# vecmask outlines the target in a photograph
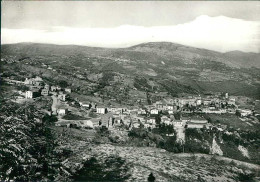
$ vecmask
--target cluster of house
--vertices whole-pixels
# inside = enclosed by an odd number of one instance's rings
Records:
[[[237,110],[241,113],[241,116],[247,116],[253,113],[251,110],[240,109],[238,110],[235,103],[235,98],[229,97],[227,92],[223,98],[212,96],[203,98],[199,96],[183,98],[178,98],[160,101],[157,102],[152,105],[147,105],[142,108],[136,107],[131,108],[121,107],[108,107],[101,105],[96,105],[93,107],[97,113],[102,115],[108,113],[112,113],[114,119],[119,122],[112,122],[115,123],[123,123],[135,128],[143,127],[146,128],[151,128],[151,129],[156,127],[156,121],[155,117],[161,113],[167,113],[164,115],[160,118],[162,124],[171,125],[175,128],[205,128],[209,129],[212,128],[212,124],[208,123],[206,119],[196,116],[197,117],[188,117],[190,118],[182,117],[181,119],[177,120],[174,118],[173,113],[181,111],[179,112],[185,113],[184,108],[188,107],[191,108],[196,108],[192,111],[195,113],[215,113],[219,114],[224,113],[236,113]],[[87,104],[81,103],[81,106],[84,107],[91,108],[91,104]],[[107,124],[107,126],[113,126],[113,124]]]
[[[222,96],[222,98],[218,96],[207,96],[202,98],[201,96],[190,96],[182,98],[166,99],[154,103],[151,109],[150,108],[151,112],[156,113],[160,111],[166,111],[170,114],[174,113],[172,112],[180,111],[184,113],[214,113],[218,114],[227,113],[235,113],[237,108],[236,104],[235,103],[235,98],[229,97],[227,92],[224,98]]]
[[[81,107],[85,107],[95,110],[99,114],[99,118],[92,118],[87,120],[77,121],[71,124],[70,122],[66,123],[66,127],[86,128],[91,129],[98,127],[116,128],[120,129],[122,125],[127,126],[130,130],[133,128],[143,128],[152,129],[158,127],[158,122],[156,122],[156,118],[160,120],[160,124],[163,124],[168,126],[173,127],[177,134],[177,140],[181,142],[185,142],[185,129],[200,129],[204,128],[209,129],[216,128],[222,132],[226,126],[222,125],[213,125],[204,118],[198,116],[182,117],[178,119],[175,118],[174,115],[162,115],[160,118],[159,112],[155,112],[152,108],[150,111],[146,109],[141,109],[137,107],[130,108],[122,107],[106,107],[101,105],[97,106],[96,104],[92,103],[86,103],[80,102]],[[160,106],[162,111],[163,109],[168,110],[172,110],[172,106],[164,107]],[[56,125],[59,126],[65,126],[63,122],[57,122]],[[68,110],[64,111],[62,114],[65,115]]]
[[[141,127],[154,129],[157,125],[155,117],[156,119],[156,117],[162,109],[166,109],[171,111],[173,110],[173,106],[169,106],[161,108],[161,110],[153,108],[149,110],[150,109],[143,109],[136,107],[131,108],[121,107],[107,107],[100,105],[93,104],[93,105],[89,103],[80,103],[82,107],[86,107],[90,109],[90,108],[96,111],[96,113],[101,114],[100,116],[102,117],[105,115],[110,115],[110,119],[105,119],[107,120],[105,125],[108,127],[112,127],[115,125],[120,124],[124,124],[130,127],[131,128],[137,128]],[[209,128],[208,122],[207,120],[202,118],[198,119],[192,119],[188,120],[183,118],[179,120],[176,120],[173,115],[163,115],[160,119],[160,123],[162,124],[180,127],[180,126],[190,128],[202,128],[204,127]],[[102,119],[103,123],[104,125],[104,119]]]
[[[224,113],[235,113],[237,108],[236,104],[235,103],[235,98],[230,98],[226,93],[225,98],[221,98],[214,96],[202,98],[201,96],[196,96],[192,97],[192,96],[186,98],[164,99],[165,100],[155,102],[153,105],[148,105],[138,109],[138,114],[154,115],[158,115],[161,112],[167,112],[168,114],[172,114],[175,112],[179,111],[183,113],[215,113],[219,114]],[[97,106],[97,113],[104,114],[110,111],[124,109],[122,108],[110,108],[103,106]],[[130,110],[125,108],[125,112],[126,111]]]
[[[198,128],[209,127],[208,121],[202,118],[198,119],[192,119],[188,120],[184,118],[180,120],[175,119],[172,114],[176,112],[188,113],[192,112],[196,113],[219,113],[217,114],[226,113],[239,113],[241,117],[248,116],[252,114],[252,110],[246,109],[237,109],[235,102],[235,98],[229,97],[227,92],[224,97],[214,96],[207,96],[203,98],[200,96],[190,96],[182,98],[166,99],[158,101],[151,105],[144,106],[143,108],[135,107],[131,108],[123,107],[107,107],[103,105],[97,105],[96,103],[80,102],[79,103],[81,107],[94,110],[98,114],[113,113],[114,117],[112,117],[114,123],[118,123],[117,121],[128,123],[132,127],[138,127],[142,126],[146,128],[156,128],[155,116],[161,113],[167,112],[171,117],[164,116],[161,117],[161,122],[167,125],[171,125],[179,127],[181,126],[189,128]],[[40,96],[55,95],[62,101],[66,101],[67,93],[71,93],[71,89],[69,88],[62,89],[61,87],[57,86],[51,86],[43,82],[42,78],[38,77],[27,79],[23,82],[29,89],[25,94],[25,98],[34,98]],[[58,109],[57,114],[61,115],[65,115],[68,113],[68,109]],[[10,78],[8,82],[13,82]],[[14,83],[18,82],[21,84],[19,80]],[[111,123],[110,126],[114,126]]]
[[[107,107],[103,105],[97,105],[96,103],[80,102],[79,103],[81,107],[94,110],[97,114],[104,115],[109,113],[113,114],[105,121],[100,119],[98,122],[96,120],[97,125],[104,125],[104,124],[108,127],[112,127],[123,124],[127,125],[131,128],[137,128],[141,127],[154,129],[157,125],[155,118],[161,113],[168,112],[169,115],[163,115],[160,119],[160,123],[163,124],[172,126],[177,129],[184,128],[209,128],[213,126],[205,119],[197,117],[182,117],[178,120],[179,119],[174,118],[173,113],[177,111],[183,112],[183,108],[187,107],[191,107],[206,108],[213,111],[213,107],[220,107],[221,104],[227,106],[231,105],[235,105],[235,101],[233,98],[229,98],[227,94],[224,99],[220,99],[215,97],[211,97],[201,98],[200,96],[183,98],[178,98],[167,100],[159,101],[151,105],[146,106],[142,108],[136,107],[129,108],[125,107]],[[24,84],[30,88],[30,90],[26,92],[26,98],[34,98],[41,95],[45,96],[51,94],[56,95],[61,101],[66,101],[66,93],[70,93],[71,89],[67,88],[63,90],[60,86],[51,86],[43,82],[42,78],[37,77],[24,80]],[[68,114],[68,109],[58,109],[56,114],[63,115]],[[240,115],[252,114],[248,111],[240,110],[242,114]]]
[[[99,114],[105,114],[111,112],[118,114],[123,113],[127,115],[137,112],[137,114],[142,115],[150,116],[151,115],[157,115],[161,112],[166,112],[171,115],[176,112],[189,113],[213,113],[217,114],[228,113],[239,113],[240,117],[244,117],[252,115],[252,110],[248,109],[238,109],[238,108],[235,102],[236,101],[234,97],[230,97],[227,92],[224,96],[216,95],[211,95],[203,97],[199,96],[190,96],[179,98],[165,98],[162,100],[158,101],[151,105],[147,105],[142,108],[137,108],[131,109],[123,107],[107,107],[103,105],[98,105],[94,103],[79,102],[80,106],[87,109],[93,109]],[[41,96],[55,95],[62,101],[66,101],[67,97],[67,93],[71,93],[71,89],[69,88],[62,89],[60,86],[51,86],[44,83],[41,77],[37,76],[34,78],[28,78],[23,82],[7,78],[5,79],[8,83],[13,84],[23,84],[30,88],[25,94],[25,97],[29,99]],[[67,113],[65,109],[62,109],[60,114],[63,115]]]
[[[6,83],[13,85],[23,85],[24,83],[24,82],[17,80],[12,79],[12,76],[10,77],[5,78]],[[3,75],[1,74],[0,74],[1,77]]]
[[[104,105],[97,105],[97,103],[91,102],[79,102],[79,105],[83,108],[87,109],[91,109],[95,111],[96,113],[101,114],[105,114],[109,112],[111,112],[115,114],[119,114],[123,113],[128,114],[126,113],[130,114],[129,112],[130,110],[126,107],[107,107]]]
[[[35,98],[41,96],[47,96],[51,94],[53,95],[57,95],[60,100],[65,101],[66,101],[67,96],[66,92],[67,93],[71,93],[71,89],[69,88],[62,89],[61,87],[57,86],[51,86],[47,84],[44,84],[43,79],[37,76],[35,77],[37,78],[29,78],[31,79],[26,78],[26,79],[24,82],[25,85],[29,87],[29,89],[25,94],[25,98],[32,99],[30,98]],[[64,93],[65,90],[66,93]]]

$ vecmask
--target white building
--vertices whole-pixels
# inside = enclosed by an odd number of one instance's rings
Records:
[[[169,114],[173,114],[174,112],[171,110],[168,111]]]
[[[171,119],[166,116],[162,116],[161,119],[161,123],[163,123],[167,125],[168,125],[172,124]]]
[[[26,96],[24,97],[29,98],[33,98],[33,94],[32,91],[26,91]]]
[[[37,77],[33,79],[37,82],[43,82],[42,78],[38,76],[35,76]]]
[[[184,128],[185,124],[186,123],[181,120],[175,120],[173,123],[174,128]]]
[[[194,98],[179,98],[178,100],[177,98],[177,103],[176,104],[181,107],[182,107],[188,104],[188,105],[192,106],[196,106],[196,99]]]
[[[211,113],[220,114],[225,113],[228,111],[225,109],[210,109],[210,107],[203,107],[201,111],[203,113]]]
[[[35,84],[35,81],[32,79],[25,78],[27,79],[24,81],[24,84],[28,85],[32,85]]]
[[[68,109],[58,109],[57,111],[58,115],[66,115],[68,113]]]
[[[71,89],[69,88],[65,88],[65,92],[70,93],[71,93]]]
[[[202,104],[202,100],[201,99],[197,99],[196,102],[197,107],[198,106]]]
[[[106,114],[107,112],[107,108],[103,107],[98,107],[96,108],[97,112],[97,113],[102,114]]]
[[[205,105],[209,105],[213,102],[209,99],[205,99],[204,101],[203,99],[203,104]]]
[[[67,95],[65,94],[59,94],[58,97],[58,99],[63,100],[61,101],[66,101]]]
[[[60,91],[62,88],[59,86],[56,87],[57,91]]]
[[[135,128],[139,128],[140,127],[140,123],[136,122],[134,122],[133,124],[132,122],[132,127]]]
[[[57,87],[55,86],[51,86],[51,91],[56,91],[57,89]]]
[[[171,112],[174,108],[174,106],[172,105],[167,105],[167,109],[168,111],[171,110]]]
[[[48,96],[49,94],[49,90],[45,89],[44,88],[41,92],[41,95]]]
[[[229,96],[228,93],[225,93],[225,97],[227,100]]]
[[[26,91],[25,99],[26,98],[34,98],[38,96],[39,96],[39,92],[37,91]]]
[[[139,111],[138,109],[138,114],[146,114],[146,111],[144,109],[140,109]]]
[[[235,105],[235,100],[237,99],[233,98],[229,98],[228,103],[230,105]]]
[[[239,112],[241,117],[245,117],[251,115],[252,115],[252,111],[249,109],[238,109],[238,113]]]
[[[144,128],[149,128],[150,126],[150,124],[146,123],[144,124]]]
[[[156,109],[151,109],[150,112],[152,114],[157,114],[155,115],[159,114],[159,111]]]
[[[87,102],[79,102],[79,105],[82,107],[89,109],[92,107],[91,103]]]
[[[147,118],[147,123],[155,125],[156,123],[156,122],[155,118],[149,118],[148,120]]]

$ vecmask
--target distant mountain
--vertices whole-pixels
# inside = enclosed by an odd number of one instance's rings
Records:
[[[1,45],[1,51],[2,53],[6,53],[12,55],[21,55],[19,56],[26,55],[30,56],[37,55],[61,55],[65,55],[86,54],[100,50],[105,50],[102,48],[90,47],[74,45],[61,45],[49,44],[29,43],[19,43],[17,44],[11,44]]]
[[[177,44],[166,42],[155,42],[153,43],[147,43],[134,46],[129,49],[131,49],[136,51],[147,52],[153,52],[163,56],[163,55],[174,56],[180,56],[189,59],[201,57],[206,57],[213,61],[221,62],[228,65],[228,66],[235,67],[255,67],[260,68],[260,54],[258,53],[248,53],[239,51],[235,51],[224,53],[222,53],[205,49],[203,49]]]
[[[97,78],[107,85],[113,85],[112,81],[116,77],[124,78],[124,83],[143,92],[149,90],[152,92],[167,92],[173,95],[184,93],[228,92],[231,94],[251,96],[256,98],[260,98],[260,74],[260,64],[259,53],[248,53],[235,51],[224,53],[167,42],[150,42],[126,48],[103,48],[69,45],[38,44],[34,43],[24,43],[4,45],[1,46],[1,53],[2,57],[14,56],[18,60],[25,60],[22,58],[32,58],[39,65],[43,63],[47,64],[58,70],[69,70],[65,73],[71,72],[73,76],[75,72],[87,75],[89,80]],[[103,78],[99,74],[103,74]]]
[[[127,48],[103,48],[82,46],[72,45],[61,45],[47,44],[29,43],[7,44],[1,46],[1,52],[8,52],[12,54],[29,55],[47,55],[51,54],[60,55],[88,54],[107,56],[112,54],[114,55],[123,56],[123,57],[127,55],[135,57],[137,54],[143,57],[150,58],[150,56],[146,54],[155,55],[167,59],[174,59],[178,58],[192,61],[193,59],[202,58],[206,58],[212,61],[220,62],[232,67],[242,68],[246,68],[253,67],[260,68],[260,53],[247,53],[239,51],[233,51],[225,53],[222,53],[214,51],[187,46],[168,42],[152,42],[141,44]]]
[[[260,54],[258,53],[248,53],[240,51],[233,51],[225,53],[224,52],[225,57],[226,57],[232,60],[241,66],[250,67],[260,67]]]

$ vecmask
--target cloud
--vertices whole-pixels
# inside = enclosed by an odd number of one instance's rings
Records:
[[[249,52],[259,52],[260,41],[259,28],[260,22],[254,21],[248,21],[221,16],[215,17],[211,17],[204,15],[198,17],[194,20],[188,23],[170,26],[164,26],[144,27],[140,26],[124,25],[114,28],[81,28],[59,27],[52,27],[48,30],[20,29],[10,29],[2,28],[2,44],[25,42],[50,43],[55,44],[70,44],[104,47],[126,47],[141,43],[162,41],[173,42],[191,46],[224,52],[234,50],[239,50]]]

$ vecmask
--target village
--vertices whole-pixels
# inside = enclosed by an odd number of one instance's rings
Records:
[[[222,94],[218,93],[214,95],[194,96],[187,96],[179,98],[164,98],[149,105],[135,106],[115,106],[107,104],[88,101],[81,101],[80,99],[70,97],[74,89],[68,88],[63,88],[58,85],[49,85],[45,83],[41,77],[36,76],[35,78],[27,78],[23,81],[19,81],[6,78],[5,81],[10,84],[23,85],[29,88],[26,92],[18,91],[19,95],[16,97],[16,101],[26,101],[41,97],[50,97],[52,101],[51,107],[44,111],[49,115],[57,116],[58,120],[55,124],[56,126],[63,127],[83,129],[94,129],[98,127],[103,127],[112,130],[130,130],[133,128],[144,128],[150,131],[162,125],[173,127],[176,132],[178,141],[185,142],[185,129],[195,128],[200,129],[204,128],[209,130],[213,128],[222,131],[226,129],[228,125],[222,124],[210,123],[207,119],[203,117],[203,114],[216,114],[220,115],[227,114],[237,115],[242,121],[246,122],[250,125],[249,121],[251,116],[251,121],[256,122],[257,118],[253,116],[259,115],[251,108],[240,108],[236,105],[236,101],[235,97],[231,96],[227,93]],[[169,134],[171,137],[173,134]]]
[[[143,1],[133,2],[115,1],[111,2],[99,1],[36,1],[14,1],[2,0],[1,5],[1,39],[0,76],[0,181],[55,181],[78,182],[91,181],[115,182],[221,182],[260,182],[260,69],[259,34],[259,3],[224,1],[215,2],[185,1]]]

